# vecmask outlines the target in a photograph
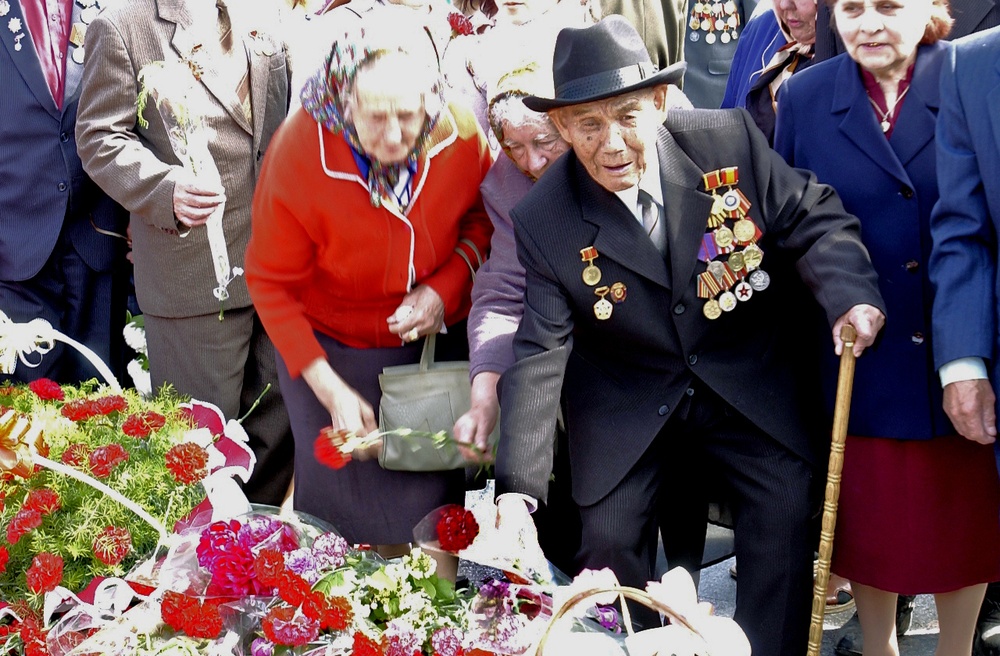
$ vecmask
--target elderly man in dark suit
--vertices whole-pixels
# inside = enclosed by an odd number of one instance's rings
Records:
[[[932,250],[929,275],[935,288],[932,325],[937,336],[934,353],[943,387],[945,410],[959,434],[974,441],[997,444],[996,386],[1000,380],[1000,345],[997,289],[1000,284],[998,233],[1000,229],[1000,187],[996,173],[1000,165],[1000,26],[958,41],[942,71],[940,113],[937,125],[938,170],[940,197],[931,218]],[[1000,583],[990,583],[979,617],[973,651],[976,656],[1000,655]],[[1000,464],[1000,446],[996,448]]]
[[[526,270],[524,314],[514,341],[517,362],[501,377],[501,430],[496,475],[501,530],[509,537],[531,529],[529,507],[545,498],[552,461],[552,437],[561,396],[569,442],[573,496],[582,509],[581,565],[612,568],[624,584],[642,586],[652,577],[657,505],[666,493],[677,506],[698,497],[705,476],[724,477],[734,500],[736,551],[741,567],[737,618],[757,655],[800,656],[806,648],[814,541],[809,522],[817,508],[809,488],[819,469],[816,388],[801,383],[796,327],[804,311],[798,292],[804,280],[826,313],[836,337],[845,323],[858,329],[855,353],[871,344],[884,319],[874,272],[858,234],[858,220],[846,213],[833,191],[787,166],[771,149],[744,110],[666,113],[666,88],[684,71],[681,64],[656,73],[635,30],[614,15],[586,29],[564,29],[558,37],[553,63],[555,98],[527,97],[525,105],[548,113],[574,150],[558,160],[512,212],[520,259]]]
[[[74,132],[85,48],[82,36],[99,7],[99,2],[86,10],[81,3],[35,0],[0,0],[0,88],[0,225],[0,311],[19,324],[39,317],[46,320],[56,329],[93,349],[117,373],[121,373],[123,341],[121,331],[125,321],[125,215],[84,173],[77,151]],[[12,377],[23,382],[45,376],[71,384],[97,375],[91,365],[71,351],[58,346],[33,368],[17,363]],[[36,354],[27,361],[38,362]]]
[[[168,382],[180,393],[216,404],[229,419],[245,415],[270,382],[271,388],[244,423],[258,461],[246,491],[250,501],[280,505],[291,479],[292,440],[288,420],[278,389],[274,349],[254,310],[243,277],[234,277],[225,294],[217,293],[218,280],[206,226],[209,217],[224,203],[221,227],[230,265],[241,268],[250,233],[250,205],[265,149],[289,108],[289,73],[283,40],[276,36],[278,4],[265,0],[215,1],[201,0],[132,0],[111,5],[92,22],[87,32],[88,58],[83,77],[77,133],[83,165],[97,183],[131,213],[137,298],[145,316],[151,377],[155,389]],[[141,124],[136,115],[137,73],[151,62],[186,62],[196,74],[186,99],[188,111],[201,113],[210,136],[208,148],[221,176],[221,184],[185,168],[170,144],[169,127],[150,102],[143,115],[148,124]]]

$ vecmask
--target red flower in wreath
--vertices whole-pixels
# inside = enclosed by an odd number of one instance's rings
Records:
[[[37,395],[41,400],[57,400],[62,401],[65,397],[62,389],[58,383],[47,378],[42,378],[29,383],[29,389]]]
[[[447,17],[448,22],[452,30],[452,36],[463,36],[473,34],[474,30],[471,20],[463,14],[459,12],[451,12]]]
[[[61,506],[60,500],[58,494],[50,488],[42,487],[30,491],[24,501],[22,508],[29,510],[34,510],[43,515],[48,515],[58,510]]]
[[[142,413],[130,415],[122,425],[122,430],[124,434],[137,438],[146,438],[152,432],[164,426],[166,420],[164,416],[154,412],[151,411]]]
[[[89,456],[89,463],[91,471],[97,478],[107,478],[114,470],[118,465],[128,460],[129,456],[128,452],[119,444],[112,444],[96,448]]]
[[[98,534],[93,543],[93,550],[96,557],[105,565],[112,566],[119,564],[128,554],[132,548],[132,539],[129,531],[125,528],[113,526],[107,526]]]
[[[15,514],[7,528],[7,532],[6,537],[9,544],[15,544],[27,533],[41,525],[42,521],[42,516],[40,512],[36,510],[22,508]]]
[[[99,398],[95,402],[95,408],[100,415],[108,415],[114,412],[124,412],[127,408],[127,402],[125,398],[119,395],[112,395]]]
[[[193,484],[203,479],[207,474],[208,455],[204,448],[194,443],[181,443],[169,449],[165,455],[165,466],[177,481],[184,484]]]
[[[31,565],[26,572],[26,579],[29,590],[37,594],[46,593],[55,589],[62,579],[64,562],[60,556],[46,552],[42,552],[34,557]]]
[[[0,575],[6,571],[6,567],[9,560],[9,552],[5,546],[0,546]]]
[[[443,550],[454,553],[463,550],[471,545],[479,533],[479,526],[472,512],[458,505],[450,505],[443,509],[436,525],[440,545]]]
[[[351,454],[341,449],[346,440],[346,431],[341,430],[336,431],[329,427],[321,429],[320,434],[314,442],[314,456],[318,462],[334,469],[340,469],[347,465],[352,459]]]
[[[295,608],[287,606],[281,606],[270,609],[261,624],[265,635],[273,643],[291,646],[298,646],[307,644],[318,636],[319,628],[319,623],[297,612]]]
[[[61,461],[65,464],[76,467],[82,467],[89,457],[89,450],[86,444],[80,443],[73,443],[64,451],[61,457]]]
[[[356,631],[354,635],[352,656],[384,656],[379,643],[362,633]]]
[[[86,400],[75,400],[66,403],[61,410],[61,414],[72,421],[77,422],[85,421],[99,414],[98,406],[94,401]]]

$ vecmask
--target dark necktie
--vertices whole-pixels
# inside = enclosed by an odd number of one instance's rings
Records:
[[[664,227],[664,222],[661,220],[659,208],[651,196],[645,191],[640,189],[638,199],[642,215],[642,223],[643,227],[653,243],[663,256],[666,252],[666,233]]]

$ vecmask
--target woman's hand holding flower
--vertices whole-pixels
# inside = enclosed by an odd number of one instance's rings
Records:
[[[470,462],[483,464],[492,462],[493,458],[492,448],[489,442],[489,438],[498,421],[499,405],[496,387],[499,377],[499,373],[483,371],[477,374],[472,382],[471,399],[471,408],[456,421],[453,431],[454,437],[463,456]],[[473,449],[462,445],[472,445]]]
[[[427,285],[418,285],[406,295],[394,314],[387,319],[389,330],[398,335],[404,343],[415,341],[421,336],[438,333],[441,329],[444,321],[444,304],[439,294],[431,287]]]
[[[321,403],[330,413],[333,430],[343,429],[362,436],[377,430],[378,426],[372,406],[342,379],[332,368],[326,359],[318,358],[301,371],[303,378]]]

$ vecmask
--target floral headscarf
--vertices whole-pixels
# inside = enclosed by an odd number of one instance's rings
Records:
[[[302,106],[311,117],[333,134],[342,133],[352,148],[370,161],[367,179],[372,207],[381,207],[384,198],[394,198],[392,192],[404,169],[415,170],[416,164],[445,105],[444,86],[433,44],[425,29],[402,24],[390,19],[391,11],[386,9],[384,15],[376,17],[372,11],[365,23],[335,41],[322,67],[306,83],[301,93]],[[426,66],[433,67],[434,81],[426,91],[424,97],[426,120],[414,147],[403,162],[388,165],[370,157],[363,149],[353,124],[344,118],[347,98],[359,70],[382,56],[400,52],[416,67]]]

